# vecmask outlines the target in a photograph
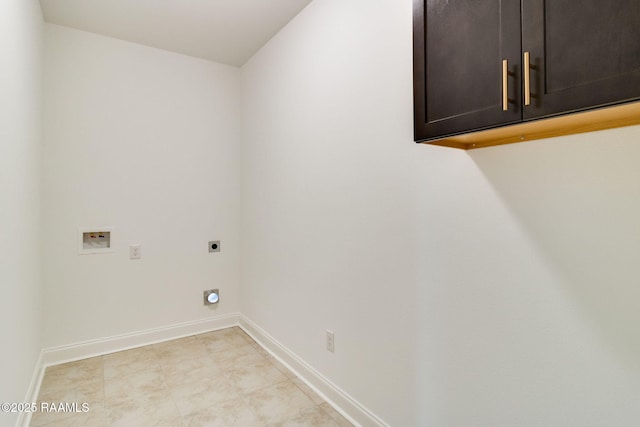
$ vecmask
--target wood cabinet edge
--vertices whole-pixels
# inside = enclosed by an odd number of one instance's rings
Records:
[[[575,113],[544,119],[521,123],[507,126],[428,141],[423,141],[424,144],[437,145],[467,150],[528,141],[582,133],[640,124],[640,101]]]

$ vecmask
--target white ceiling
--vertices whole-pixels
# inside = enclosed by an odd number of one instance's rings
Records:
[[[240,67],[261,47],[307,5],[312,0],[40,0],[45,21],[99,34]]]

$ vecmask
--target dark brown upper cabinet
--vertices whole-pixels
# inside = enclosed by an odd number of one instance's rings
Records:
[[[414,0],[414,121],[416,141],[468,149],[640,123],[640,103],[632,102],[640,99],[640,0],[583,0],[579,2],[566,0]]]

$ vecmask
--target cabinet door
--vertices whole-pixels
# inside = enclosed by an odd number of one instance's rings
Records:
[[[530,52],[531,105],[524,106],[523,115],[525,120],[640,99],[640,0],[634,0],[539,0],[523,0],[523,51]]]
[[[414,120],[416,141],[424,140],[521,121],[521,34],[520,1],[515,0],[414,0]],[[507,111],[503,111],[503,59],[508,61],[507,91],[509,100]]]

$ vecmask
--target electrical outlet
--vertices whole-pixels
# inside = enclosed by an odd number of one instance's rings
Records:
[[[334,332],[330,331],[331,330],[326,330],[326,347],[327,351],[334,352]]]
[[[130,259],[140,259],[141,257],[141,245],[139,244],[133,244],[129,246],[130,252]]]
[[[221,246],[219,239],[218,241],[210,241],[208,242],[209,252],[220,252]]]

